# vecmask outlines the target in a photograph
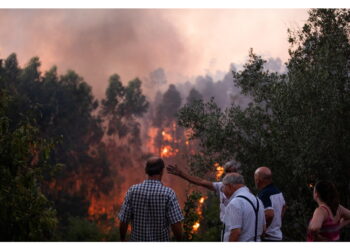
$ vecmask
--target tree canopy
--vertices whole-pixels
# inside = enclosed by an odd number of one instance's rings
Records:
[[[307,223],[315,206],[310,188],[317,180],[326,179],[334,181],[341,194],[341,203],[348,207],[350,206],[348,181],[350,176],[349,166],[350,134],[350,77],[349,10],[337,9],[314,9],[309,11],[309,17],[302,29],[294,31],[289,30],[290,58],[286,64],[287,72],[283,74],[270,72],[264,68],[266,61],[259,56],[250,51],[249,58],[242,71],[233,72],[233,78],[243,94],[253,99],[247,108],[234,105],[222,112],[213,101],[206,103],[200,101],[182,108],[179,113],[179,124],[193,131],[193,138],[200,140],[202,148],[192,165],[195,172],[212,171],[212,162],[224,162],[234,156],[242,165],[245,177],[250,187],[253,187],[253,173],[257,167],[265,165],[272,169],[275,182],[284,193],[289,208],[285,218],[283,230],[287,240],[305,240]]]

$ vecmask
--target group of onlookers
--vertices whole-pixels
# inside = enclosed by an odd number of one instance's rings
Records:
[[[194,176],[190,175],[176,166],[168,165],[167,169],[168,173],[178,176],[192,183],[216,192],[220,201],[220,219],[223,225],[221,241],[282,241],[283,237],[281,229],[283,216],[286,210],[286,204],[282,192],[272,183],[272,171],[266,166],[257,168],[254,175],[255,186],[259,191],[256,197],[245,184],[244,178],[241,174],[240,164],[232,160],[224,165],[224,177],[222,182],[213,182]],[[152,157],[146,163],[145,171],[148,177],[144,182],[133,186],[128,191],[119,214],[121,240],[125,242],[129,223],[131,224],[131,230],[130,241],[170,241],[169,230],[170,226],[177,241],[182,241],[182,224],[183,216],[175,193],[171,188],[164,186],[161,182],[165,166],[162,158]],[[339,204],[339,198],[335,185],[328,181],[319,181],[314,188],[314,198],[318,205],[310,222],[307,237],[307,241],[332,241],[339,240],[340,229],[350,223],[350,211]]]

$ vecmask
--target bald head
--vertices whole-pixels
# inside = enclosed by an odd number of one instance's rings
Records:
[[[148,159],[146,163],[145,171],[147,175],[152,176],[157,175],[161,175],[162,172],[164,168],[164,162],[161,158],[157,157],[152,157]]]
[[[254,176],[255,183],[257,188],[260,189],[261,189],[270,184],[271,182],[272,184],[272,174],[271,170],[267,167],[265,166],[263,166],[256,169]]]

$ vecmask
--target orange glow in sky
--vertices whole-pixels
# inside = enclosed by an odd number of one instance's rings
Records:
[[[109,76],[115,73],[119,74],[124,84],[138,76],[142,80],[147,78],[151,72],[161,67],[165,70],[168,83],[191,80],[200,75],[210,74],[214,76],[219,72],[228,72],[231,63],[240,64],[245,63],[250,48],[265,58],[278,57],[285,63],[288,57],[287,29],[301,27],[308,17],[306,9],[0,9],[0,58],[5,58],[12,52],[17,53],[20,65],[25,65],[31,57],[38,56],[42,63],[42,72],[56,65],[60,74],[65,73],[68,69],[72,69],[82,76],[92,87],[97,98],[103,97],[107,86]]]

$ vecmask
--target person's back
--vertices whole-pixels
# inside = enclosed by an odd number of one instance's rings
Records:
[[[350,223],[350,210],[346,209],[346,208],[339,204],[339,194],[333,182],[327,181],[320,181],[315,184],[313,195],[314,200],[318,203],[318,207],[315,210],[312,218],[308,226],[307,241],[336,241],[340,239],[340,231],[342,227]]]
[[[152,180],[145,180],[143,183],[135,185],[130,188],[130,205],[133,210],[133,218],[131,218],[132,231],[130,241],[169,241],[169,226],[177,222],[173,215],[176,214],[172,209],[177,203],[176,196],[173,190],[163,185],[160,181]]]
[[[282,193],[275,185],[271,184],[267,186],[260,192],[259,192],[258,196],[261,200],[263,202],[265,210],[270,209],[274,210],[274,215],[270,225],[267,227],[264,239],[267,240],[273,240],[275,241],[282,240],[282,233],[281,229],[282,223],[282,214],[283,208],[285,205],[285,200]]]
[[[338,241],[340,238],[340,219],[339,208],[335,216],[333,216],[332,213],[329,208],[325,205],[322,205],[318,208],[324,209],[327,215],[326,215],[324,220],[319,231],[320,238],[325,241]],[[311,233],[307,233],[307,241],[315,241],[315,237]]]
[[[283,237],[282,230],[281,232],[283,214],[286,208],[285,200],[283,195],[281,191],[272,183],[272,172],[267,166],[263,166],[256,169],[254,175],[254,179],[256,187],[259,191],[258,196],[263,203],[264,207],[264,211],[266,223],[266,231],[264,235],[263,241],[282,241]]]
[[[161,158],[152,157],[147,161],[145,171],[149,178],[142,183],[132,186],[128,191],[118,216],[120,220],[120,235],[121,241],[125,241],[129,223],[131,223],[131,234],[130,241],[170,241],[169,230],[170,225],[176,240],[181,240],[182,234],[182,227],[181,222],[183,218],[180,207],[175,194],[173,190],[163,185],[161,181],[163,175],[164,163]]]

